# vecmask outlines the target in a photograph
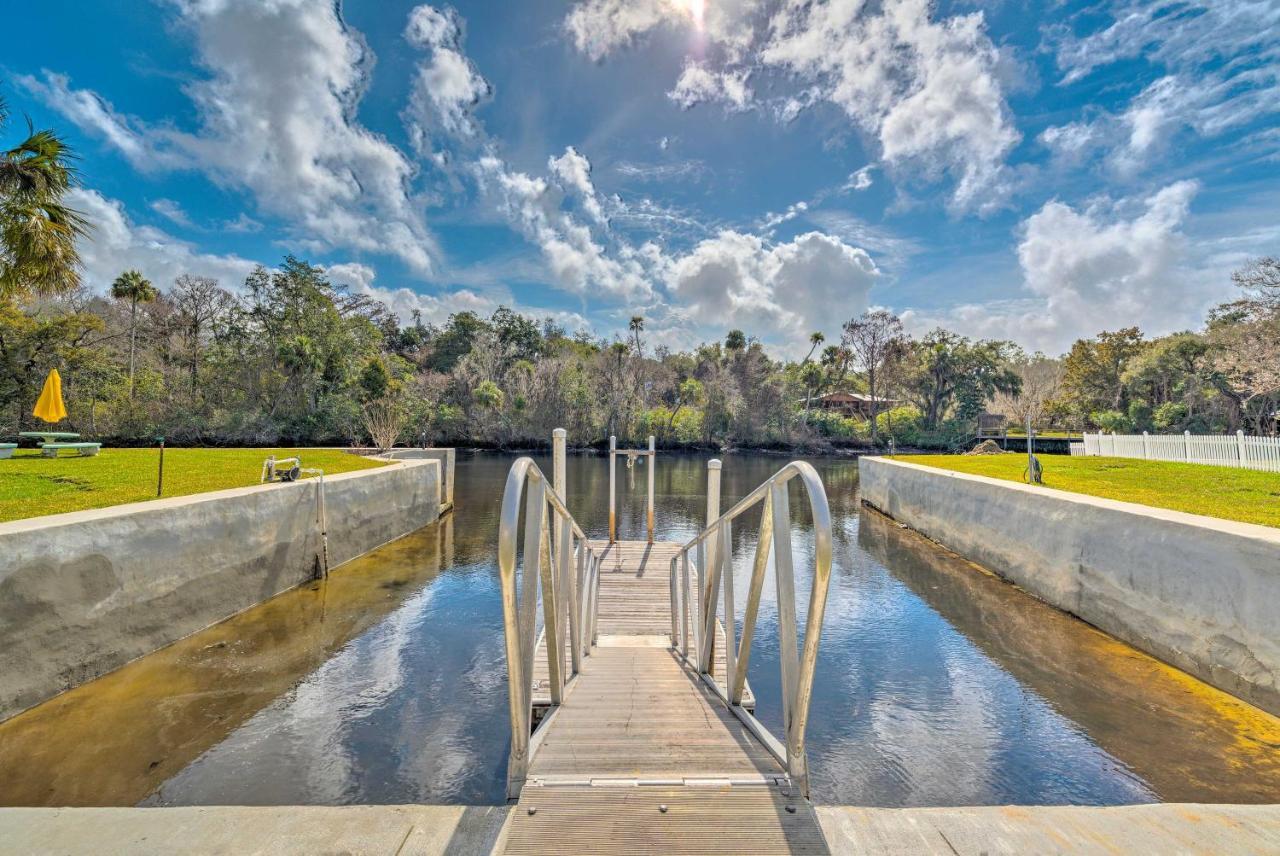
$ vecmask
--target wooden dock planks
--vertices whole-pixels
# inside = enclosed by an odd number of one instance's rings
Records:
[[[812,807],[805,800],[790,797],[776,787],[722,786],[692,787],[650,786],[630,787],[526,787],[506,832],[505,853],[512,854],[644,854],[825,854],[830,853]]]
[[[602,556],[597,628],[601,647],[639,644],[642,636],[647,644],[662,647],[670,645],[670,561],[681,545],[667,542],[618,542],[612,545],[603,540],[592,545]],[[550,705],[549,679],[544,637],[539,640],[534,660],[532,705],[536,710]],[[724,627],[718,620],[716,630],[717,636],[712,673],[719,685],[724,688],[725,672]],[[743,694],[743,707],[754,710],[755,700],[748,681]],[[565,674],[570,659],[566,631]]]
[[[665,543],[624,542],[596,545],[603,552],[598,617],[599,643],[582,662],[582,671],[549,722],[530,763],[529,774],[501,845],[505,853],[708,853],[829,853],[813,807],[792,789],[781,766],[670,645],[670,561],[679,546]],[[544,638],[536,655],[534,705],[549,706]],[[722,687],[724,679],[723,627],[716,627],[719,641],[713,672]]]

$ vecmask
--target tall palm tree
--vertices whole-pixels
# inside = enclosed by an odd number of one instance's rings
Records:
[[[809,340],[812,347],[802,362],[802,365],[807,364],[810,360],[817,347],[821,345],[825,340],[825,336],[821,331],[816,331],[810,334]]]
[[[76,240],[87,232],[88,224],[81,214],[62,204],[62,198],[76,183],[72,151],[52,130],[36,131],[28,124],[28,137],[12,148],[0,153],[0,298],[31,294],[48,294],[71,290],[79,285],[80,260],[76,247]],[[0,98],[0,130],[8,123],[8,108]]]
[[[633,335],[637,355],[642,356],[642,349],[640,335],[644,328],[644,320],[643,316],[632,316],[629,325],[629,329]]]
[[[158,293],[154,286],[136,270],[129,270],[118,276],[111,286],[111,295],[117,299],[130,301],[130,314],[129,381],[129,398],[133,399],[134,389],[137,317],[137,308],[139,303],[149,303],[157,297]]]

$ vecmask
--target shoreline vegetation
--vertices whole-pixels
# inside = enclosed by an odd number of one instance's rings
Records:
[[[824,454],[905,448],[960,451],[983,429],[1032,425],[1044,435],[1079,430],[1275,434],[1280,406],[1280,258],[1255,258],[1230,274],[1240,298],[1210,310],[1201,329],[1148,338],[1134,326],[1079,339],[1062,356],[1029,353],[1012,341],[968,337],[944,328],[910,330],[890,311],[831,307],[829,330],[772,332],[767,346],[749,330],[701,328],[693,335],[718,337],[670,344],[674,332],[639,314],[606,335],[500,307],[486,316],[468,310],[426,319],[418,308],[401,314],[369,293],[332,281],[324,268],[289,254],[273,269],[259,265],[240,283],[222,283],[193,270],[153,283],[154,270],[122,270],[112,283],[81,281],[80,242],[98,226],[63,203],[81,181],[72,151],[56,130],[32,131],[13,148],[0,151],[0,343],[0,441],[42,425],[31,414],[44,379],[53,368],[62,374],[68,416],[55,427],[110,446],[146,446],[161,435],[174,447],[363,446],[540,447],[558,426],[583,446],[601,446],[611,434],[628,447],[653,434],[663,448],[792,450]],[[0,131],[7,131],[8,110],[0,99]]]
[[[1208,465],[1107,457],[1039,456],[1044,468],[1044,487],[1052,489],[1218,518],[1280,528],[1280,474]],[[997,455],[893,455],[890,459],[939,469],[1021,483],[1025,483],[1026,454],[1006,453]]]

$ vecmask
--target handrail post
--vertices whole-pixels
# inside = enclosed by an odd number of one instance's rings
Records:
[[[765,572],[772,543],[773,521],[771,496],[766,496],[763,502],[749,591],[745,607],[741,641],[739,645],[734,680],[729,690],[731,705],[741,706],[745,688],[746,676],[749,666],[754,630],[762,595]]]
[[[793,717],[797,696],[796,692],[799,664],[793,558],[791,541],[789,496],[787,485],[774,483],[770,489],[774,525],[773,537],[777,594],[779,649],[783,711],[783,724],[787,754],[788,773],[795,773],[794,765],[804,760],[793,757]]]
[[[611,435],[609,440],[609,540],[611,544],[616,542],[616,502],[615,498],[616,478],[615,464],[617,443],[616,436]]]
[[[725,685],[726,693],[730,692],[736,681],[737,670],[736,655],[737,650],[736,646],[735,605],[734,598],[732,548],[732,523],[726,520],[722,525],[719,533],[720,545],[718,552],[720,558],[723,578],[725,616],[724,620],[725,648]],[[714,678],[714,665],[709,668]]]
[[[568,622],[571,674],[578,674],[581,664],[581,632],[578,617],[578,576],[575,572],[572,548],[573,536],[569,518],[557,516],[555,530],[556,534],[555,545],[558,601],[561,616],[558,654],[562,659],[565,637],[565,621]],[[567,509],[567,485],[566,462],[567,431],[561,427],[553,430],[553,480],[556,494]]]
[[[648,460],[647,499],[647,542],[652,544],[654,540],[655,518],[654,499],[655,491],[656,438],[651,434],[648,438],[648,449],[649,453]]]
[[[698,667],[705,672],[709,670],[714,646],[714,633],[708,635],[706,628],[711,626],[716,609],[716,584],[718,580],[717,539],[709,538],[699,545],[700,552],[698,565],[700,589],[698,621]],[[710,459],[707,464],[706,526],[710,526],[720,515],[722,462],[718,459]]]

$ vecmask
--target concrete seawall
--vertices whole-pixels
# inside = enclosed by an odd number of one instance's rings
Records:
[[[434,460],[439,461],[443,469],[442,503],[447,508],[451,508],[454,501],[454,475],[456,467],[456,450],[452,448],[396,448],[383,453],[382,457],[398,460]]]
[[[1052,604],[1161,659],[1270,712],[1280,713],[1280,530],[1059,491],[878,458],[860,458],[860,492],[864,502],[970,560],[992,570]]]
[[[0,721],[8,717],[315,577],[319,567],[322,545],[317,521],[318,479],[260,486],[0,523]],[[330,568],[438,519],[442,502],[442,464],[435,460],[415,460],[325,478]]]

